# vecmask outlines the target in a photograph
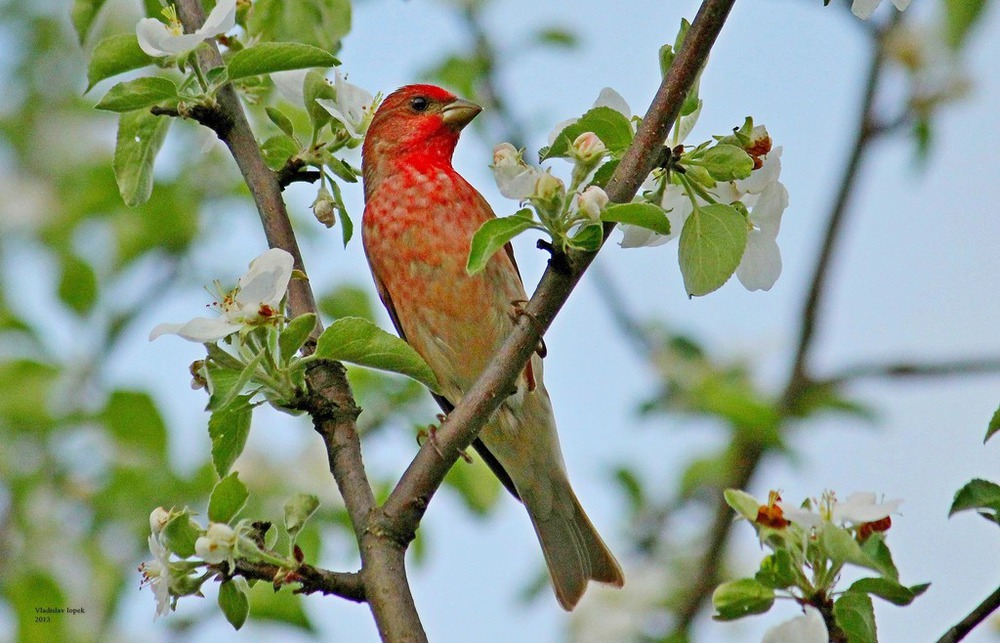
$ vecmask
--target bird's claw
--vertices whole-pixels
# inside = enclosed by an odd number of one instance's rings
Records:
[[[432,424],[425,429],[420,429],[417,433],[417,441],[418,445],[423,446],[421,439],[428,441],[440,457],[444,460],[444,454],[436,438],[437,426]],[[464,449],[458,449],[458,455],[465,461],[471,464],[473,460]],[[437,417],[442,423],[447,416],[438,413]]]
[[[525,307],[529,302],[526,300],[514,300],[511,302],[513,309],[513,313],[510,318],[516,322],[518,318],[523,317],[528,319],[540,336],[538,345],[536,348],[536,353],[543,358],[547,355],[547,348],[541,335],[545,334],[542,325],[534,315],[526,310]]]

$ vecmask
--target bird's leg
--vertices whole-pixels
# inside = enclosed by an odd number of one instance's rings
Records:
[[[444,455],[437,440],[436,435],[438,426],[433,424],[429,424],[426,429],[420,429],[416,435],[418,445],[423,446],[422,440],[429,440],[432,446],[439,456],[444,460]],[[465,450],[459,449],[458,452],[459,456],[468,463],[473,463],[472,459]],[[446,419],[446,415],[438,413],[437,416],[438,421],[443,424]]]
[[[510,318],[516,322],[519,317],[525,317],[535,328],[541,336],[544,332],[541,324],[534,315],[528,312],[524,307],[528,302],[527,300],[513,300],[511,303],[513,307],[513,313]],[[535,352],[543,359],[547,354],[547,348],[542,337],[540,337],[538,345]]]

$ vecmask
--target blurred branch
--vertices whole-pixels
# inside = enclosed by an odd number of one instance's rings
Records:
[[[600,265],[595,263],[590,269],[592,282],[598,295],[603,301],[611,316],[612,320],[629,342],[631,346],[641,358],[648,360],[654,356],[655,350],[652,339],[630,310],[620,290],[614,282],[609,272]]]
[[[937,643],[956,643],[962,640],[976,627],[1000,607],[1000,588],[999,587],[961,621],[950,629],[939,639]]]
[[[355,421],[360,411],[355,402],[342,365],[331,361],[323,361],[308,368],[307,381],[310,392],[302,402],[302,408],[311,414],[315,428],[323,438],[329,457],[330,467],[351,518],[359,545],[362,563],[361,576],[372,613],[382,638],[386,640],[426,640],[406,579],[404,560],[405,547],[399,547],[385,532],[372,527],[370,520],[375,505],[374,496],[364,468]],[[295,269],[306,272],[283,198],[278,175],[267,167],[234,88],[228,83],[218,91],[217,98],[221,121],[231,126],[215,130],[230,150],[253,197],[269,246],[284,249],[292,255]],[[291,317],[318,310],[308,279],[293,279],[289,285],[288,301]],[[178,14],[187,32],[193,32],[204,23],[205,15],[200,0],[178,0],[177,5]],[[210,42],[208,47],[199,48],[200,65],[207,71],[224,65],[216,43]],[[323,329],[317,317],[314,338]],[[305,351],[313,350],[311,343],[307,343]]]
[[[554,253],[531,299],[524,307],[525,313],[489,365],[436,433],[437,445],[425,443],[383,506],[389,527],[402,536],[412,538],[431,497],[462,450],[469,446],[485,422],[502,402],[541,338],[597,253],[573,252],[565,255]],[[623,203],[632,199],[644,178],[652,170],[663,142],[685,98],[722,28],[735,0],[705,0],[698,11],[682,47],[660,86],[631,145],[605,189],[612,202]],[[605,224],[605,241],[614,228],[614,224]]]
[[[858,379],[889,378],[889,379],[942,377],[1000,373],[1000,358],[978,358],[972,359],[946,360],[939,362],[907,362],[860,364],[848,367],[837,372],[826,381],[834,384]]]
[[[901,14],[897,13],[890,24],[874,32],[869,66],[865,82],[854,139],[833,203],[827,217],[826,227],[800,316],[802,321],[789,376],[781,400],[781,407],[786,416],[794,408],[799,397],[814,382],[808,368],[808,361],[813,345],[814,335],[830,272],[830,268],[848,210],[849,200],[855,186],[863,160],[879,133],[872,126],[876,122],[875,107],[878,87],[884,67],[883,37],[887,29],[896,24]],[[707,537],[707,544],[701,562],[697,566],[699,573],[693,587],[678,609],[674,635],[685,639],[692,624],[719,581],[721,568],[733,520],[732,511],[722,499],[720,490],[715,516]],[[732,466],[724,487],[746,489],[767,452],[765,443],[745,431],[736,432],[730,451]]]

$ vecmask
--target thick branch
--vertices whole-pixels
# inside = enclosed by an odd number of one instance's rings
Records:
[[[865,155],[873,138],[874,107],[877,88],[883,67],[881,38],[876,34],[872,52],[854,139],[835,199],[827,218],[827,225],[801,314],[802,323],[788,379],[782,398],[782,408],[786,410],[793,408],[799,395],[806,389],[812,380],[808,370],[808,358],[812,349],[815,329],[829,274],[829,269],[848,209],[849,198],[852,193]],[[698,581],[678,608],[674,634],[682,635],[686,633],[719,580],[721,565],[733,521],[732,511],[722,499],[721,492],[704,554],[698,566]],[[740,489],[748,487],[766,452],[763,444],[741,431],[730,448],[732,467],[725,486]]]
[[[962,640],[976,627],[1000,607],[1000,588],[998,588],[961,621],[950,629],[939,639],[937,643],[956,643]]]
[[[394,525],[397,533],[412,534],[417,527],[428,502],[461,450],[469,446],[482,427],[513,387],[517,376],[537,346],[542,334],[548,327],[597,253],[573,252],[566,256],[566,263],[560,270],[552,260],[530,301],[524,307],[525,313],[492,361],[436,434],[437,448],[428,443],[419,452],[384,505],[385,514]],[[632,199],[645,177],[653,169],[657,155],[689,89],[708,56],[735,0],[705,0],[702,5],[672,66],[658,90],[633,142],[608,184],[606,191],[613,202],[627,202]],[[614,228],[614,224],[605,224],[605,240]]]
[[[316,428],[323,438],[329,455],[330,466],[351,517],[359,542],[362,564],[360,575],[379,631],[384,640],[426,640],[406,579],[401,552],[390,539],[374,535],[369,529],[369,517],[375,500],[364,469],[355,422],[358,411],[342,366],[334,362],[322,362],[309,369],[307,379],[311,393],[306,400]],[[232,126],[214,129],[230,150],[250,190],[270,246],[284,249],[294,257],[294,267],[306,274],[295,236],[282,196],[282,187],[277,176],[265,163],[234,88],[228,84],[217,92],[218,108],[223,120]],[[308,280],[293,279],[289,286],[289,309],[293,317],[308,312],[316,312],[315,300]],[[205,20],[200,0],[179,0],[176,7],[187,32],[194,32]],[[213,41],[199,49],[199,59],[203,69],[208,70],[222,66],[221,54]],[[323,329],[317,320],[316,335]]]

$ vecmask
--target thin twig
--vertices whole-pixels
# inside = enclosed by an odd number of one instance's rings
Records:
[[[937,643],[956,643],[962,640],[976,627],[1000,607],[1000,587],[999,587],[991,594],[961,621],[950,629],[939,639]]]
[[[907,362],[858,364],[840,370],[822,382],[836,384],[859,379],[875,379],[932,378],[1000,373],[1000,358],[974,358],[966,359],[945,360],[940,362]]]
[[[848,204],[864,158],[875,135],[871,125],[874,121],[875,98],[883,67],[882,37],[875,35],[854,139],[835,199],[827,216],[827,224],[800,317],[802,321],[788,380],[782,396],[782,408],[786,414],[794,407],[798,398],[813,382],[808,369],[808,359],[813,345],[814,335],[833,257],[848,210]],[[698,580],[676,611],[675,636],[684,637],[719,581],[721,565],[733,521],[732,511],[722,499],[720,491],[716,512],[708,536],[706,548],[698,567]],[[725,486],[746,490],[767,451],[764,443],[744,431],[736,433],[729,451],[731,467]]]
[[[335,572],[304,564],[292,570],[283,569],[274,564],[254,562],[245,559],[236,560],[236,568],[232,575],[238,575],[250,580],[259,580],[275,584],[275,591],[283,585],[294,583],[300,586],[293,592],[304,594],[321,593],[325,595],[335,595],[357,603],[366,602],[365,588],[359,573],[349,572]]]

